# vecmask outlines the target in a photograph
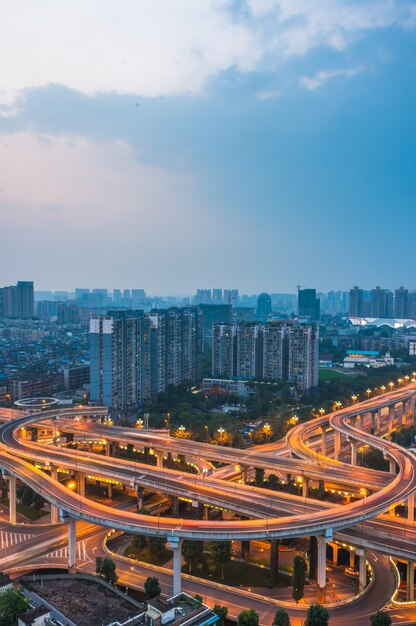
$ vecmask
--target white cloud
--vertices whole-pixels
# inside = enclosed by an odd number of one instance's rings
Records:
[[[410,0],[246,0],[250,15],[236,16],[231,10],[232,0],[153,0],[149,2],[134,0],[73,0],[67,3],[50,0],[31,2],[24,0],[2,0],[2,19],[0,25],[0,58],[8,60],[2,64],[0,103],[10,104],[21,89],[57,83],[88,94],[100,92],[131,93],[149,96],[166,95],[200,91],[209,78],[226,69],[235,68],[242,72],[264,69],[264,65],[277,67],[288,56],[305,54],[314,47],[325,45],[341,51],[359,33],[365,30],[395,25],[411,27],[415,25],[415,16]]]
[[[325,83],[333,78],[342,77],[350,78],[361,72],[365,70],[365,68],[361,66],[358,67],[345,69],[334,70],[330,71],[326,70],[322,70],[312,77],[301,77],[299,81],[300,85],[306,89],[310,91],[314,91],[320,87]]]

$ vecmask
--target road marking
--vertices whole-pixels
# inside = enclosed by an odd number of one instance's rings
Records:
[[[86,540],[81,541],[77,542],[76,549],[76,556],[77,560],[89,562],[94,562],[89,556],[87,551]],[[46,558],[51,558],[51,559],[55,558],[60,559],[68,559],[68,546],[61,548],[50,553],[46,555],[45,554]]]
[[[12,547],[17,544],[31,539],[35,537],[35,534],[25,533],[17,533],[13,532],[1,531],[0,534],[0,549]]]

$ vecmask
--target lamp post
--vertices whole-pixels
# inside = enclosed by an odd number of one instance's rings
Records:
[[[263,430],[265,434],[266,438],[266,444],[268,443],[271,432],[271,428],[269,423],[266,422],[263,427]]]
[[[222,440],[225,433],[225,429],[223,427],[219,427],[218,430],[220,440]]]

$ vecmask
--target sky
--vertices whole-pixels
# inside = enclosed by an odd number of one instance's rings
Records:
[[[198,288],[239,288],[241,293],[295,292],[297,283],[320,290],[401,286],[415,289],[416,173],[416,0],[105,0],[39,1],[0,0],[0,260],[0,285],[8,285],[20,280],[35,280],[35,289],[73,289],[77,287],[143,288],[150,294],[191,294]]]

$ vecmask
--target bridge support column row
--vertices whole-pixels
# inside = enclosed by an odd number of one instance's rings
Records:
[[[170,537],[168,541],[168,548],[173,551],[173,597],[181,593],[181,552],[182,540],[177,537]]]
[[[415,520],[414,514],[415,504],[415,493],[414,493],[408,498],[407,505],[407,521],[411,522],[412,524]]]
[[[164,458],[163,452],[159,451],[156,451],[155,454],[156,460],[156,464],[157,468],[163,468],[163,456]]]
[[[303,498],[307,498],[309,493],[309,478],[305,478],[304,476],[302,484],[302,496]]]

